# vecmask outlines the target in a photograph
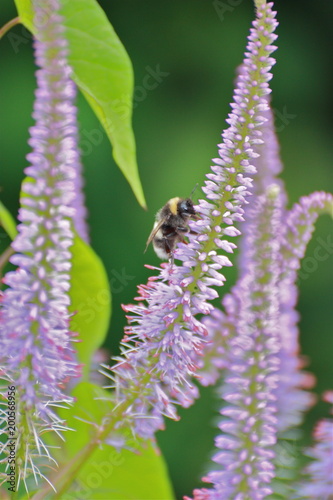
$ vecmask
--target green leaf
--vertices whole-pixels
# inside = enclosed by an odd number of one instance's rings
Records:
[[[127,450],[117,452],[113,447],[103,444],[94,451],[90,458],[76,474],[75,481],[67,494],[62,495],[63,500],[75,498],[92,498],[96,500],[157,500],[172,500],[174,496],[171,489],[164,460],[157,448],[150,443],[145,443],[145,447],[135,453]],[[67,460],[71,458],[91,441],[91,436],[95,431],[95,427],[85,421],[100,423],[108,412],[112,411],[111,402],[104,400],[109,398],[109,393],[101,388],[89,383],[81,383],[74,389],[73,394],[76,399],[74,406],[69,409],[60,409],[60,417],[66,419],[68,426],[77,430],[66,432],[66,442],[63,450]]]
[[[71,330],[79,333],[80,342],[76,345],[78,353],[79,361],[84,364],[83,371],[83,378],[87,380],[90,370],[91,362],[91,358],[97,348],[101,346],[106,336],[110,320],[111,312],[111,295],[109,281],[103,263],[90,246],[77,236],[74,238],[74,244],[71,248],[72,256],[71,283],[71,288],[69,293],[71,300],[70,312],[74,313],[71,323]]]
[[[88,492],[88,498],[92,498],[95,500],[171,500],[175,498],[173,494],[164,460],[157,448],[150,443],[146,449],[142,450],[139,454],[126,450],[118,453],[110,447],[105,444],[101,450],[97,450],[90,461],[86,463],[80,472],[77,477],[82,483],[82,488],[78,490],[79,494],[76,498],[85,498],[82,496]],[[96,483],[99,485],[95,488]]]
[[[14,219],[10,213],[2,203],[0,200],[0,224],[4,229],[12,240],[16,237],[17,231],[16,227],[16,223]]]
[[[131,62],[127,53],[109,22],[104,12],[95,0],[62,0],[62,12],[70,49],[69,62],[73,69],[73,78],[97,116],[104,128],[113,146],[113,155],[115,160],[131,187],[140,204],[145,208],[145,200],[137,168],[135,140],[131,124],[132,113],[133,73]],[[38,37],[38,27],[33,27],[31,0],[15,0],[22,23]]]
[[[23,25],[27,27],[30,31],[34,33],[33,24],[33,14],[32,1],[30,0],[14,0],[16,5],[17,10],[21,21]]]

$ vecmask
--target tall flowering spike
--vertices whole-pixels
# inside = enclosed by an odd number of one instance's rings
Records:
[[[257,146],[257,151],[259,155],[255,162],[257,170],[257,174],[254,186],[254,191],[256,194],[260,194],[264,193],[267,187],[273,183],[277,183],[280,187],[280,196],[285,197],[284,190],[284,183],[276,177],[281,173],[283,166],[279,154],[280,148],[275,131],[274,122],[274,116],[268,99],[267,98],[268,104],[266,111],[263,113],[266,120],[262,129],[262,134],[263,144]]]
[[[298,330],[297,325],[299,317],[295,309],[298,297],[297,282],[297,272],[300,267],[300,263],[305,254],[306,248],[312,236],[314,229],[314,225],[319,215],[325,213],[333,215],[333,195],[323,192],[314,192],[313,194],[301,198],[299,203],[295,204],[285,218],[285,230],[283,234],[280,259],[282,272],[279,284],[280,308],[280,331],[282,347],[281,354],[281,368],[280,381],[277,393],[279,413],[279,429],[284,430],[300,423],[303,412],[308,409],[313,401],[310,394],[302,389],[312,385],[312,378],[300,371],[301,364],[298,357],[299,351]]]
[[[147,285],[139,288],[138,305],[125,306],[129,323],[123,343],[122,357],[118,358],[111,377],[114,381],[116,404],[126,407],[122,416],[123,420],[132,422],[134,430],[141,436],[149,437],[163,425],[163,415],[177,419],[175,404],[190,405],[198,392],[190,379],[197,371],[207,331],[203,323],[195,317],[199,314],[209,314],[213,308],[209,302],[218,296],[212,286],[222,286],[225,278],[219,271],[222,267],[232,265],[228,258],[217,254],[218,249],[231,254],[236,246],[227,239],[240,234],[233,224],[242,219],[243,207],[253,181],[247,176],[256,172],[251,162],[257,155],[253,150],[262,140],[261,124],[266,120],[261,114],[267,109],[266,95],[270,92],[268,82],[271,78],[270,70],[274,62],[270,55],[275,49],[273,43],[277,36],[273,34],[276,24],[272,4],[263,3],[257,10],[257,17],[250,34],[244,62],[244,70],[238,80],[231,112],[227,121],[230,126],[222,135],[224,141],[219,146],[220,158],[215,159],[204,188],[207,200],[200,200],[196,209],[201,219],[191,223],[192,233],[188,245],[180,244],[173,256],[183,264],[163,264],[159,275],[150,279]]]
[[[305,471],[307,478],[303,479],[302,483],[297,490],[300,495],[298,498],[314,500],[331,500],[333,497],[333,419],[322,419],[317,425],[314,432],[314,437],[316,441],[315,445],[306,452],[313,460],[307,467]],[[333,391],[327,391],[322,398],[333,406]],[[333,407],[331,407],[331,413],[333,416]]]
[[[247,273],[250,259],[249,245],[252,240],[252,236],[246,216],[248,210],[257,204],[257,196],[265,193],[267,187],[274,183],[280,187],[280,195],[282,208],[285,204],[286,196],[283,181],[275,177],[281,172],[283,167],[279,155],[279,146],[274,127],[274,118],[270,103],[270,97],[266,96],[265,106],[261,112],[263,119],[260,129],[261,140],[254,145],[255,156],[252,161],[255,170],[250,175],[254,180],[252,190],[252,196],[246,201],[244,220],[239,223],[239,228],[242,234],[239,245],[240,245],[238,263],[240,270],[240,279]],[[205,386],[214,384],[219,379],[222,369],[228,365],[229,339],[236,334],[234,320],[239,310],[238,298],[230,294],[226,294],[222,301],[225,311],[216,308],[203,321],[208,331],[207,342],[200,365],[200,383]],[[247,72],[247,65],[241,64],[238,69],[236,82],[238,86],[242,81]]]
[[[281,207],[278,185],[267,188],[267,194],[259,196],[256,203],[248,213],[248,223],[252,240],[248,242],[250,255],[248,272],[233,289],[233,296],[237,301],[238,308],[235,312],[234,323],[237,335],[229,339],[229,355],[224,384],[220,393],[227,404],[220,410],[224,418],[219,426],[223,434],[216,438],[216,446],[219,450],[213,458],[218,465],[218,470],[210,472],[204,480],[214,484],[214,489],[195,490],[194,495],[195,500],[204,499],[210,500],[219,498],[243,500],[250,498],[260,500],[271,494],[270,482],[274,476],[272,461],[274,457],[273,449],[277,433],[276,402],[273,394],[278,382],[279,359],[277,355],[280,348],[278,329],[278,290],[277,285],[280,273],[278,262],[278,236],[281,224]]]
[[[282,218],[286,218],[285,206],[287,198],[283,182],[275,177],[281,172],[283,167],[279,155],[279,146],[274,127],[274,117],[267,97],[267,109],[261,113],[266,120],[261,127],[262,137],[262,142],[256,145],[255,149],[257,156],[253,161],[256,171],[253,184],[252,194],[245,208],[244,220],[238,225],[242,235],[239,245],[239,280],[247,274],[251,261],[252,228],[253,222],[248,220],[246,213],[258,204],[257,197],[265,193],[267,187],[274,183],[278,185],[281,207],[284,212]],[[221,374],[221,370],[228,365],[229,340],[237,334],[235,327],[235,318],[238,314],[240,306],[238,297],[231,293],[224,296],[222,301],[225,311],[216,308],[204,321],[208,331],[208,339],[203,358],[201,362],[200,381],[203,386],[215,384]],[[238,80],[244,73],[244,66],[242,64],[238,70]],[[285,231],[285,226],[281,224],[281,234]]]
[[[1,377],[11,386],[15,386],[17,443],[16,448],[16,463],[21,465],[17,478],[19,482],[33,472],[36,480],[38,475],[43,476],[39,464],[52,458],[40,435],[48,430],[63,431],[63,423],[52,410],[52,406],[62,402],[69,403],[72,399],[63,393],[63,386],[71,377],[79,375],[71,346],[72,339],[69,330],[69,298],[71,255],[70,248],[73,243],[71,224],[73,215],[74,183],[77,161],[75,93],[67,64],[67,44],[64,40],[58,0],[33,1],[39,34],[35,44],[36,61],[40,68],[36,73],[38,85],[33,114],[35,125],[30,129],[32,151],[28,156],[31,165],[24,170],[28,177],[23,183],[21,201],[19,233],[12,245],[16,253],[11,259],[12,263],[18,266],[17,270],[6,274],[4,281],[8,286],[2,298],[0,349]],[[38,15],[43,18],[43,23],[38,23]]]
[[[253,195],[250,199],[244,215],[245,221],[240,224],[240,229],[242,233],[238,262],[241,276],[247,273],[248,263],[249,265],[248,238],[252,239],[247,226],[247,210],[257,203],[256,197],[264,193],[268,187],[273,183],[279,185],[280,189],[281,206],[285,208],[287,197],[283,181],[276,176],[281,172],[283,167],[279,155],[279,146],[275,130],[273,113],[269,103],[269,97],[267,100],[267,109],[262,113],[266,120],[262,127],[262,144],[258,144],[255,150],[259,156],[253,161],[257,171],[253,185]]]

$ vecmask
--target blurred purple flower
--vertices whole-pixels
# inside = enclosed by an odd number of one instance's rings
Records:
[[[314,436],[316,443],[307,453],[313,460],[304,471],[311,479],[307,482],[303,482],[299,488],[300,498],[315,500],[329,500],[333,498],[333,419],[322,419],[317,425],[314,432]],[[333,391],[329,391],[325,394],[323,399],[333,405]],[[333,410],[331,407],[331,414],[333,414]]]
[[[37,87],[33,115],[36,124],[31,128],[29,141],[32,151],[27,157],[31,165],[24,170],[28,177],[23,181],[19,217],[18,235],[11,245],[16,253],[10,260],[18,269],[6,274],[4,281],[8,287],[3,294],[1,316],[0,357],[1,377],[16,387],[18,401],[17,416],[18,441],[16,453],[18,463],[24,464],[19,471],[18,482],[31,472],[35,475],[42,475],[36,464],[43,453],[52,459],[40,435],[47,430],[62,431],[65,427],[51,406],[71,402],[71,398],[64,393],[63,387],[70,378],[78,375],[78,368],[71,345],[73,340],[69,327],[69,298],[71,258],[70,248],[73,243],[72,219],[75,215],[73,204],[76,195],[74,185],[79,161],[77,146],[76,109],[74,105],[75,90],[70,78],[70,69],[67,64],[67,44],[63,36],[62,18],[57,14],[60,3],[56,0],[46,0],[33,3],[39,39],[35,41],[35,55],[37,64],[41,69],[36,71]],[[39,15],[44,21],[38,26]]]
[[[277,439],[276,397],[274,395],[278,382],[280,340],[278,321],[279,317],[278,284],[280,268],[278,263],[279,241],[278,237],[281,224],[281,205],[279,187],[274,185],[267,188],[267,194],[256,197],[256,203],[251,210],[247,210],[248,264],[247,272],[238,282],[229,298],[234,303],[228,305],[229,322],[234,325],[236,336],[229,335],[227,363],[221,394],[226,404],[221,410],[224,420],[218,425],[224,434],[216,438],[216,447],[222,449],[216,453],[213,459],[219,466],[219,470],[210,472],[204,480],[214,484],[214,489],[195,490],[194,499],[236,498],[240,500],[250,498],[261,499],[272,493],[269,483],[274,476],[274,467],[272,463],[274,456],[272,448]],[[233,317],[229,316],[233,310]]]
[[[81,161],[78,146],[73,151],[73,161],[72,165],[75,171],[74,182],[74,191],[75,195],[71,204],[74,209],[73,222],[75,230],[80,238],[89,244],[90,239],[89,236],[89,228],[87,222],[88,211],[85,204],[84,186],[83,171],[83,167]],[[72,136],[78,145],[79,142],[78,132]],[[72,85],[74,93],[76,91],[76,86],[71,80],[68,85]],[[74,101],[74,95],[73,97],[73,103]]]
[[[323,192],[315,192],[310,195],[301,198],[284,217],[284,229],[282,233],[280,257],[281,275],[279,283],[280,318],[280,334],[282,348],[280,354],[281,367],[279,376],[280,380],[277,391],[279,432],[299,424],[302,420],[302,415],[314,402],[313,396],[305,390],[313,385],[314,381],[312,376],[301,371],[302,363],[299,357],[299,333],[297,325],[300,317],[295,309],[298,297],[297,280],[297,272],[315,228],[314,225],[319,215],[326,213],[333,215],[333,195]]]
[[[243,236],[241,258],[245,256],[246,266],[241,267],[241,275],[231,294],[224,297],[223,302],[225,313],[216,309],[204,321],[209,333],[208,337],[212,343],[207,349],[207,357],[204,361],[200,380],[203,385],[214,383],[219,376],[219,370],[224,369],[224,380],[221,393],[226,402],[233,405],[222,408],[221,414],[230,418],[229,422],[219,425],[224,434],[216,439],[216,446],[223,450],[213,458],[219,465],[219,471],[209,473],[203,480],[214,483],[214,489],[194,490],[194,500],[225,498],[243,498],[241,492],[252,498],[264,498],[271,490],[265,488],[260,492],[259,484],[265,475],[255,471],[256,463],[268,458],[266,474],[267,481],[273,471],[274,455],[274,446],[277,434],[299,424],[303,414],[313,402],[312,394],[304,390],[313,384],[313,377],[300,371],[301,365],[299,357],[298,336],[298,315],[295,310],[297,295],[296,279],[301,260],[312,235],[317,217],[322,213],[333,213],[333,195],[322,192],[316,192],[302,199],[288,212],[282,208],[284,196],[279,193],[277,199],[280,208],[274,218],[267,209],[258,209],[262,204],[262,195],[254,195],[246,211],[246,223],[242,223]],[[255,424],[258,428],[261,412],[271,410],[270,425],[271,440],[266,429],[264,445],[268,445],[268,450],[261,450],[256,442],[256,452],[245,453],[245,443],[251,443],[251,427],[246,424],[250,419],[245,402],[255,411]],[[266,404],[262,393],[262,407],[253,404],[253,385],[251,381],[257,369],[263,378],[266,372],[261,368],[274,359],[274,377],[269,377],[271,385],[267,387]],[[275,356],[259,346],[260,326],[255,318],[246,313],[249,308],[262,315],[275,312],[275,319],[271,325],[270,346],[276,349]],[[275,279],[273,270],[268,267],[266,278],[262,271],[263,266],[270,266],[270,260],[264,246],[267,241],[274,245],[275,255],[271,257],[274,263]],[[252,485],[244,479],[245,474],[251,474]],[[252,392],[252,399],[244,394],[249,387]],[[255,365],[247,370],[247,358]],[[263,356],[261,362],[256,361],[259,351]],[[246,469],[245,462],[250,458],[251,466]],[[266,291],[265,301],[260,297]],[[263,223],[267,217],[266,228]],[[248,331],[248,337],[243,335]]]

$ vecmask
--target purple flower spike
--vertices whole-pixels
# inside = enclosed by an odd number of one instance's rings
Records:
[[[30,130],[32,151],[28,156],[31,165],[25,169],[28,178],[23,182],[19,218],[18,235],[12,245],[16,253],[11,259],[12,263],[18,266],[17,270],[6,274],[4,281],[8,287],[3,294],[1,316],[0,356],[1,374],[10,386],[15,386],[18,407],[16,411],[18,435],[16,454],[17,461],[23,464],[19,472],[18,483],[32,472],[36,477],[43,474],[38,468],[39,458],[42,454],[52,460],[40,434],[48,430],[63,431],[63,423],[52,410],[52,405],[71,402],[71,398],[63,393],[63,387],[69,379],[79,375],[71,344],[73,340],[69,328],[69,297],[71,257],[70,248],[73,244],[72,219],[75,214],[72,206],[75,194],[74,187],[78,157],[76,139],[76,110],[74,104],[75,91],[70,78],[70,69],[67,64],[67,46],[64,38],[61,17],[57,14],[60,3],[56,0],[49,0],[44,2],[33,2],[37,27],[39,14],[43,18],[35,45],[36,62],[40,68],[36,73],[38,85],[33,114],[36,123]],[[48,17],[45,23],[45,12]]]
[[[229,344],[225,379],[221,394],[226,403],[220,413],[225,417],[219,426],[223,434],[216,439],[216,447],[220,449],[212,459],[220,466],[218,471],[210,472],[204,480],[214,484],[214,490],[196,490],[194,496],[195,500],[225,498],[246,499],[251,498],[260,500],[272,493],[269,483],[274,476],[273,453],[272,448],[276,441],[277,427],[276,410],[276,399],[273,394],[278,382],[279,359],[278,354],[280,347],[278,323],[279,306],[277,285],[280,271],[278,260],[279,247],[277,243],[281,224],[281,208],[279,187],[275,185],[268,188],[267,194],[257,197],[255,206],[247,213],[248,235],[252,235],[248,248],[249,256],[249,266],[247,272],[234,288],[230,298],[234,303],[232,320],[230,315],[232,308],[230,303],[229,310],[229,319],[238,334],[228,339]]]
[[[232,265],[228,257],[217,253],[219,249],[231,254],[236,246],[228,239],[241,234],[234,224],[243,218],[243,206],[247,201],[252,182],[250,177],[256,170],[252,163],[257,156],[254,149],[262,140],[261,126],[266,119],[261,115],[267,108],[268,82],[271,78],[270,70],[274,62],[270,55],[276,48],[272,45],[277,36],[272,33],[277,25],[271,3],[261,5],[257,10],[257,18],[251,31],[243,65],[244,69],[238,80],[231,112],[227,121],[230,126],[222,135],[223,141],[219,146],[219,158],[215,159],[204,188],[206,199],[200,200],[196,210],[201,220],[190,222],[191,232],[188,245],[180,243],[173,256],[182,264],[162,264],[159,276],[152,277],[146,286],[139,287],[138,304],[126,306],[129,324],[123,343],[122,356],[116,359],[117,363],[110,377],[114,383],[116,404],[125,407],[128,400],[132,402],[122,415],[123,421],[131,422],[135,432],[142,437],[150,437],[163,426],[163,415],[178,419],[174,404],[189,406],[197,395],[197,389],[191,381],[198,369],[203,348],[206,343],[207,327],[195,317],[199,314],[208,315],[213,309],[210,301],[218,296],[213,286],[222,286],[225,280],[220,271],[222,267]]]
[[[295,204],[285,218],[285,228],[281,244],[281,279],[279,285],[280,307],[280,330],[282,349],[280,354],[281,362],[281,368],[280,381],[277,393],[279,416],[278,422],[280,431],[299,424],[302,418],[302,413],[308,409],[314,401],[310,393],[304,390],[313,385],[313,377],[300,371],[302,365],[298,356],[299,352],[298,330],[297,325],[299,318],[298,314],[295,310],[298,296],[297,285],[297,273],[314,230],[314,225],[319,215],[324,213],[333,214],[333,195],[323,192],[316,192],[300,199],[299,203]]]

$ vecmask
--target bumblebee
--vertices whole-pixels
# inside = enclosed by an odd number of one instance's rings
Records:
[[[182,198],[176,197],[171,199],[157,212],[154,225],[151,233],[147,241],[145,252],[151,242],[158,257],[165,260],[172,259],[173,250],[174,250],[178,242],[187,242],[184,238],[185,234],[189,231],[188,222],[190,218],[197,220],[198,218],[196,214],[192,200],[189,198],[186,199]]]

